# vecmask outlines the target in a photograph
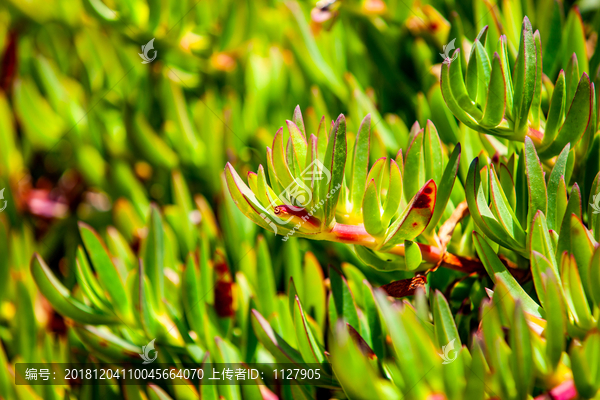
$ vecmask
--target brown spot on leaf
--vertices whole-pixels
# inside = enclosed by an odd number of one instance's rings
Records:
[[[226,262],[225,257],[221,250],[217,249],[215,256],[214,266],[216,274],[216,282],[214,296],[214,306],[217,313],[220,317],[230,317],[234,315],[233,304],[232,278],[230,270]]]
[[[234,314],[233,306],[233,302],[232,283],[224,281],[217,281],[215,288],[215,302],[214,306],[217,313],[220,317],[232,317]]]
[[[13,30],[6,36],[8,36],[6,40],[7,44],[2,57],[2,61],[0,65],[0,87],[4,92],[8,92],[12,87],[12,85],[16,76],[17,68],[17,31]]]
[[[431,201],[431,199],[428,195],[424,194],[420,194],[415,200],[413,204],[413,208],[419,209],[428,208]]]
[[[424,287],[427,281],[426,276],[422,275],[418,275],[414,277],[392,282],[388,284],[379,287],[384,290],[388,295],[396,298],[400,298],[414,294],[417,288]]]
[[[431,189],[433,188],[428,187],[424,189],[424,193],[429,194],[431,194],[433,190]]]

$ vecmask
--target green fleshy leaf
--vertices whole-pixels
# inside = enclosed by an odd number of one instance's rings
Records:
[[[547,326],[544,332],[546,339],[546,354],[553,369],[556,369],[562,356],[562,352],[565,351],[565,337],[567,320],[565,307],[562,290],[555,274],[547,269],[542,278],[544,287],[545,306]]]
[[[306,140],[307,136],[306,131],[302,115],[301,110],[299,105],[298,104],[294,110],[293,117],[293,122],[299,129],[301,133]]]
[[[84,294],[96,308],[111,313],[111,305],[103,294],[103,291],[93,272],[82,247],[78,246],[76,258],[76,274],[77,280]]]
[[[492,210],[497,219],[512,238],[521,243],[525,241],[526,235],[518,221],[503,191],[499,180],[492,163],[489,175],[490,194]]]
[[[309,314],[312,314],[319,327],[323,330],[325,329],[326,309],[326,290],[324,284],[324,279],[323,270],[316,257],[310,252],[306,252],[304,256],[304,269],[303,273],[304,281],[304,286],[306,301],[304,302],[305,308]]]
[[[446,67],[448,72],[447,78],[449,85],[447,88],[446,94],[444,94],[444,98],[448,95],[452,95],[456,104],[460,109],[469,114],[476,120],[481,120],[482,112],[473,100],[472,101],[465,85],[465,80],[463,76],[461,61],[462,57],[461,56],[460,49],[456,49],[452,57],[453,61],[444,64],[442,68]]]
[[[291,151],[293,152],[293,156],[294,160],[298,163],[299,170],[297,170],[295,176],[300,176],[301,172],[306,168],[307,146],[308,146],[306,138],[304,134],[300,129],[294,122],[287,120],[286,122],[288,130],[290,134]]]
[[[294,324],[296,331],[297,342],[303,359],[306,363],[315,363],[324,364],[326,361],[325,354],[316,340],[310,326],[308,324],[299,298],[296,294],[294,297],[294,308],[293,312],[294,318]]]
[[[432,232],[440,221],[445,212],[452,193],[460,165],[460,160],[461,148],[460,143],[455,146],[449,159],[439,184],[435,202],[435,207],[430,221],[425,232]]]
[[[574,257],[566,252],[562,254],[561,263],[561,274],[566,301],[574,317],[576,325],[586,330],[591,329],[594,325],[591,312],[586,298],[578,268]]]
[[[392,218],[398,213],[401,202],[403,186],[403,180],[400,168],[396,161],[392,159],[390,162],[390,171],[388,189],[385,202],[383,207],[384,211],[381,218],[383,227],[387,227]]]
[[[422,259],[422,255],[419,245],[409,240],[405,240],[404,242],[405,256],[404,254],[406,266],[409,271],[415,270],[421,265]]]
[[[526,172],[528,189],[528,197],[529,201],[527,226],[530,226],[533,219],[538,210],[547,215],[547,191],[542,167],[536,152],[535,147],[531,139],[527,137],[525,140],[525,152],[524,150]]]
[[[294,175],[292,171],[292,166],[289,166],[283,142],[283,128],[280,128],[276,133],[273,140],[272,160],[274,168],[274,173],[276,174],[276,178],[284,189],[286,189],[294,184]]]
[[[353,297],[345,278],[334,268],[330,267],[329,270],[329,274],[331,286],[331,291],[332,295],[329,300],[330,324],[334,325],[339,317],[341,318],[359,332],[361,331],[357,312]]]
[[[440,180],[443,170],[443,158],[442,145],[436,127],[431,121],[427,120],[426,128],[425,128],[422,145],[423,149],[423,155],[425,175],[425,180],[433,179],[436,182],[441,182]]]
[[[454,345],[455,349],[461,348],[461,342],[455,322],[451,311],[448,302],[440,291],[437,289],[432,297],[432,311],[434,323],[436,340],[439,348],[442,348],[452,341],[455,341]]]
[[[592,112],[591,108],[592,102],[592,94],[590,79],[585,72],[579,82],[573,101],[570,105],[565,120],[560,129],[555,140],[545,149],[538,154],[541,158],[546,159],[558,155],[561,150],[569,143],[572,149],[577,144],[585,132],[591,117]]]
[[[396,219],[388,229],[385,240],[380,251],[385,251],[406,240],[414,240],[427,226],[432,216],[436,201],[437,189],[434,181],[430,180],[421,188],[413,198],[401,216]]]
[[[590,261],[594,250],[594,246],[585,226],[577,215],[571,213],[569,218],[565,218],[564,231],[561,228],[561,235],[557,252],[557,257],[566,251],[573,255],[587,296],[591,300],[592,293],[593,289],[588,278],[589,276]],[[562,240],[564,236],[567,240]]]
[[[231,164],[227,163],[225,170],[226,181],[230,193],[234,202],[243,214],[256,224],[269,231],[275,232],[284,236],[289,230],[280,223],[276,224],[269,216],[269,211],[262,206],[254,194],[241,179]]]
[[[75,325],[73,329],[76,335],[87,348],[101,359],[113,362],[134,361],[139,361],[139,353],[141,350],[141,346],[137,346],[117,336],[110,331],[102,328],[87,325],[85,326]]]
[[[346,327],[342,322],[336,325],[334,332],[334,339],[331,343],[331,363],[336,376],[345,392],[350,398],[360,398],[366,396],[369,398],[378,398],[401,399],[400,394],[396,388],[388,381],[378,376],[377,371],[361,351],[358,345],[352,339]]]
[[[487,93],[484,114],[480,122],[482,126],[494,127],[500,124],[504,116],[506,105],[506,86],[500,58],[497,52],[492,56],[492,66],[489,89]]]
[[[548,180],[548,216],[547,220],[549,229],[557,230],[559,226],[556,219],[557,214],[557,193],[560,183],[560,178],[565,176],[568,156],[570,150],[570,146],[568,143],[558,157]]]
[[[555,223],[555,227],[554,231],[558,234],[560,230],[568,205],[569,200],[567,194],[566,185],[564,177],[560,177],[558,188],[556,192],[556,208]]]
[[[79,228],[81,236],[89,257],[96,272],[100,284],[109,298],[113,307],[119,316],[128,320],[131,315],[130,301],[124,283],[124,272],[118,270],[107,251],[105,246],[98,234],[88,225],[79,221]]]
[[[467,89],[471,98],[475,100],[478,105],[483,105],[487,96],[491,72],[491,67],[488,55],[484,47],[480,41],[476,39],[473,44],[467,68]]]
[[[385,334],[382,327],[381,320],[378,313],[371,285],[370,285],[366,279],[362,281],[363,303],[363,311],[366,316],[371,341],[369,344],[378,358],[382,359],[384,354],[385,342]]]
[[[578,60],[575,53],[569,58],[565,69],[566,85],[566,103],[571,104],[575,95],[577,85],[576,84],[580,76]]]
[[[557,276],[553,274],[554,269],[549,260],[542,254],[532,249],[530,260],[531,258],[531,270],[535,288],[542,307],[546,310],[547,305],[546,302],[546,293],[545,288],[543,282],[543,273],[547,272],[548,269],[550,269],[553,276]]]
[[[565,209],[564,216],[561,222],[560,229],[560,235],[556,251],[557,256],[559,256],[565,251],[571,251],[571,242],[581,240],[578,238],[572,238],[573,228],[574,227],[579,231],[580,225],[574,226],[575,221],[571,218],[574,217],[579,220],[581,219],[581,197],[578,185],[575,183],[572,187],[568,202]]]
[[[357,135],[353,151],[352,166],[352,178],[349,184],[349,191],[353,207],[352,211],[359,214],[367,181],[366,177],[369,170],[369,158],[371,131],[371,118],[369,113],[361,123]]]
[[[505,114],[508,119],[514,120],[513,112],[513,108],[514,92],[512,79],[510,71],[510,68],[507,39],[505,35],[501,35],[498,41],[497,49],[500,59],[503,71],[505,86],[505,98],[506,102],[505,107]]]
[[[278,363],[290,363],[303,364],[303,360],[301,354],[293,348],[278,334],[273,330],[267,321],[258,311],[253,309],[251,319],[254,330],[259,340],[272,355]]]
[[[257,307],[260,312],[268,317],[276,310],[276,292],[275,279],[273,275],[273,269],[267,243],[263,237],[259,236],[257,239],[257,261],[256,265],[257,271],[257,280],[256,297]]]
[[[381,317],[385,324],[393,345],[394,354],[396,354],[397,364],[400,369],[404,381],[408,387],[414,387],[422,378],[422,373],[426,372],[421,370],[419,361],[420,357],[416,354],[415,349],[410,340],[408,332],[409,327],[405,326],[403,319],[399,317],[399,312],[391,307],[384,293],[380,290],[375,290],[374,295]],[[420,387],[416,387],[417,392],[413,392],[414,396],[419,396]]]
[[[542,91],[542,78],[543,74],[542,55],[542,49],[540,32],[537,29],[534,33],[534,38],[536,50],[536,59],[537,63],[536,68],[536,74],[534,91],[533,96],[533,100],[531,106],[532,124],[532,128],[536,130],[540,130],[540,113],[542,112],[540,108],[541,103]]]
[[[555,251],[549,232],[545,217],[541,211],[538,211],[535,216],[529,229],[528,242],[528,246],[531,252],[537,251],[544,256],[551,264],[554,273],[559,276],[558,266],[554,257]]]
[[[537,66],[535,40],[534,42],[533,31],[529,20],[526,16],[523,20],[519,49],[517,58],[513,72],[514,92],[513,116],[515,123],[515,131],[523,137],[527,128],[529,112],[533,100]]]
[[[156,206],[152,204],[148,221],[148,233],[143,245],[144,263],[145,272],[149,279],[154,292],[154,296],[160,304],[164,296],[164,270],[165,248],[164,229],[160,212]]]
[[[143,264],[140,259],[138,270],[129,275],[127,283],[131,294],[133,308],[138,312],[137,318],[147,337],[156,338],[158,330],[158,322],[156,315],[155,301],[152,297],[151,287],[150,282],[145,273]]]
[[[193,253],[189,253],[187,257],[186,263],[183,271],[181,292],[183,308],[187,320],[191,329],[195,331],[200,341],[205,347],[209,344],[204,340],[208,335],[204,335],[212,329],[203,325],[205,320],[206,298],[206,294],[200,286],[201,281],[199,268],[197,264]]]
[[[425,181],[425,173],[423,153],[423,144],[424,130],[420,129],[411,142],[407,151],[404,166],[404,172],[403,176],[410,176],[411,179],[403,179],[404,191],[404,195],[406,199],[414,196]]]
[[[368,185],[371,180],[375,180],[376,186],[381,189],[383,185],[384,168],[387,161],[387,157],[382,157],[377,159],[371,168],[367,176],[366,185]]]
[[[273,151],[268,147],[266,148],[267,156],[267,165],[269,176],[269,180],[271,187],[278,193],[282,193],[283,189],[282,185],[280,184],[275,170],[275,166],[273,160],[274,159],[273,155]]]
[[[533,354],[530,329],[526,321],[521,302],[517,301],[515,306],[513,322],[510,332],[510,340],[511,354],[510,359],[513,375],[515,379],[516,386],[519,398],[523,399],[527,399],[533,385],[534,377]]]
[[[112,226],[108,226],[106,232],[107,246],[110,253],[115,255],[115,257],[123,261],[128,271],[130,271],[136,268],[136,264],[137,262],[136,257],[129,244],[123,235],[117,229]]]
[[[600,246],[596,246],[590,261],[588,269],[589,273],[589,284],[592,289],[591,294],[597,307],[600,304],[600,290],[597,289],[600,288],[600,268],[597,266],[600,266]]]
[[[476,232],[473,232],[473,239],[478,255],[490,277],[495,283],[497,279],[501,279],[503,283],[509,290],[513,298],[522,300],[523,305],[523,309],[527,312],[537,317],[543,317],[540,313],[541,308],[524,290],[521,286],[514,278],[502,263],[484,238]]]
[[[373,236],[380,236],[384,231],[381,218],[381,208],[380,206],[379,191],[373,178],[369,182],[365,191],[362,205],[364,226],[366,231]]]
[[[476,336],[473,337],[472,354],[472,361],[467,381],[467,385],[463,394],[463,398],[485,398],[485,376],[489,369],[482,350],[482,344],[480,344],[481,339]]]
[[[469,168],[465,190],[466,198],[471,216],[479,229],[487,236],[506,247],[514,250],[522,254],[525,254],[525,243],[519,243],[509,236],[505,230],[497,220],[488,206],[479,170],[479,159],[475,157]]]
[[[335,211],[340,195],[340,187],[344,184],[343,180],[345,171],[346,155],[346,123],[344,115],[340,115],[337,120],[333,128],[329,141],[324,161],[325,168],[329,169],[331,176],[330,182],[323,178],[319,190],[320,198],[326,201],[323,207],[324,216],[322,223],[322,227],[329,227],[333,221],[335,216]]]
[[[597,354],[600,343],[600,333],[593,331],[585,340],[583,344],[576,340],[572,341],[571,347],[569,353],[575,386],[578,395],[584,398],[592,398],[597,395],[598,387],[598,381]]]
[[[547,120],[541,145],[540,145],[539,150],[540,152],[548,148],[553,142],[556,137],[563,122],[566,111],[566,93],[565,74],[563,70],[561,70],[556,81],[553,92],[551,97]]]
[[[505,164],[501,164],[498,172],[501,186],[504,193],[507,201],[513,211],[516,212],[516,195],[515,184],[511,173],[508,168]]]
[[[450,67],[454,62],[442,63],[442,71],[440,79],[440,84],[444,100],[447,106],[457,119],[470,128],[476,130],[478,129],[477,121],[482,115],[481,111],[477,109],[470,99],[463,84],[462,88],[466,97],[462,97],[465,99],[477,110],[478,119],[475,114],[471,115],[465,111],[468,108],[463,109],[456,98],[451,87],[451,84],[459,81],[458,79],[452,77],[451,69],[453,73],[459,71],[461,66],[457,65]],[[460,82],[462,82],[462,72],[461,74]],[[457,49],[454,54],[460,51]],[[458,56],[456,60],[461,59]]]

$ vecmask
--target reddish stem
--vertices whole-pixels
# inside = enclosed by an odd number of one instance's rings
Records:
[[[425,244],[417,243],[420,248],[424,262],[467,273],[485,273],[485,269],[480,261],[472,258],[455,255],[444,251],[437,247]],[[315,239],[321,239],[350,244],[362,245],[375,251],[378,244],[378,240],[367,232],[362,224],[358,225],[351,225],[336,223],[331,231],[319,233]],[[503,259],[505,265],[518,281],[526,280],[527,271],[519,270],[515,268]],[[403,244],[399,244],[385,252],[403,257],[405,253]]]

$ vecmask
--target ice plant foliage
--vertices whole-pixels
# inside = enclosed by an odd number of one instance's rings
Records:
[[[437,7],[438,2],[391,0],[296,2],[251,1],[161,2],[166,8],[144,0],[117,2],[83,1],[10,0],[2,12],[0,106],[0,183],[0,261],[0,399],[82,398],[171,399],[459,399],[561,400],[600,398],[600,142],[595,85],[600,77],[599,10],[595,2],[579,2],[565,14],[566,1],[460,1],[460,7]],[[321,380],[313,384],[288,385],[256,378],[251,384],[218,386],[176,379],[123,385],[119,381],[17,385],[21,363],[93,363],[103,368],[157,362],[176,368],[198,368],[210,363],[276,363],[321,366]],[[298,108],[271,141],[267,130],[294,106],[293,100],[307,105],[303,116]],[[236,171],[247,171],[257,144],[267,147],[265,164],[241,178]],[[155,40],[161,54],[152,64],[140,65],[139,46],[151,39],[141,50],[150,50]],[[414,115],[419,122],[407,128],[404,117]],[[331,122],[335,108],[349,111]]]
[[[328,128],[323,117],[315,134],[306,134],[300,108],[296,107],[293,121],[287,121],[289,135],[285,147],[283,127],[278,130],[274,138],[272,148],[267,147],[269,181],[265,169],[261,164],[256,174],[250,171],[246,185],[229,162],[225,169],[227,184],[232,197],[239,209],[256,224],[279,235],[286,235],[285,240],[292,234],[305,238],[355,244],[360,257],[377,268],[389,270],[400,269],[404,270],[423,269],[442,262],[444,250],[437,235],[437,227],[446,211],[456,179],[460,158],[460,145],[455,146],[449,157],[444,151],[435,126],[429,121],[424,129],[415,124],[411,131],[410,144],[406,152],[399,151],[395,158],[382,157],[369,166],[371,135],[371,119],[368,114],[360,125],[351,152],[348,151],[345,116],[341,115]],[[459,265],[460,261],[449,256],[447,261]]]
[[[546,159],[556,156],[568,144],[573,148],[584,138],[584,134],[588,131],[582,146],[589,146],[591,135],[595,132],[597,121],[596,99],[594,85],[585,71],[580,76],[577,56],[574,52],[565,70],[561,70],[554,84],[543,74],[541,37],[539,31],[533,32],[530,20],[526,16],[523,21],[517,56],[511,72],[506,35],[500,36],[492,55],[486,50],[487,26],[482,29],[472,45],[464,75],[460,53],[461,49],[456,49],[452,61],[442,64],[440,84],[446,105],[463,124],[476,131],[511,140],[522,141],[527,137],[532,140],[541,158]],[[542,110],[542,99],[547,96],[548,106],[546,115]]]

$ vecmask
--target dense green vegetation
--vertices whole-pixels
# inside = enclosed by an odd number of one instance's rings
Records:
[[[0,7],[0,191],[0,387],[0,399],[62,398],[201,399],[600,399],[600,137],[596,86],[600,81],[599,6],[591,1],[528,0],[424,1],[394,0],[281,1],[5,0]],[[49,386],[16,384],[18,363],[88,363],[116,367],[140,363],[154,345],[157,364],[183,368],[211,363],[321,364],[323,377],[317,384],[282,385],[256,378],[253,385],[198,385],[186,379],[127,385],[117,379],[80,385],[60,380]]]

